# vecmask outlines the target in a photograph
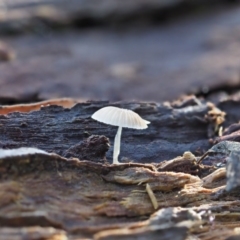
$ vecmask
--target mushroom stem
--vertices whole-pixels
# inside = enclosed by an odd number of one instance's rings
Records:
[[[118,157],[118,156],[120,152],[120,141],[121,137],[122,127],[119,126],[118,129],[117,133],[115,137],[114,144],[113,159],[113,164],[119,164]]]

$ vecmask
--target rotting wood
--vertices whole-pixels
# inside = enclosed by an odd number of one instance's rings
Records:
[[[131,224],[130,226],[120,229],[115,229],[106,231],[102,231],[94,235],[94,239],[98,240],[115,239],[134,239],[138,238],[147,239],[159,239],[160,235],[162,239],[174,239],[181,240],[186,239],[188,233],[188,229],[189,229],[195,226],[200,226],[202,222],[201,220],[201,216],[195,212],[191,210],[178,208],[169,208],[160,210],[153,214],[149,219],[145,221],[140,224]]]
[[[85,159],[87,160],[99,162],[106,163],[106,153],[108,150],[110,146],[109,139],[104,136],[91,135],[90,137],[80,143],[69,148],[63,155],[68,158],[72,158]]]
[[[168,172],[154,172],[149,169],[137,167],[133,167],[131,168],[127,168],[123,170],[119,171],[112,171],[108,174],[102,177],[107,181],[110,182],[114,182],[122,184],[133,185],[138,185],[144,183],[148,183],[152,189],[152,190],[167,191],[171,191],[174,189],[178,189],[182,188],[185,184],[197,183],[201,184],[201,181],[199,177],[193,176],[189,174],[182,173]]]
[[[204,166],[196,163],[199,158],[195,156],[190,152],[185,152],[184,151],[183,156],[179,156],[171,160],[165,161],[160,163],[156,166],[158,171],[169,171],[187,173],[193,175],[198,175],[202,176],[207,175],[212,172],[216,169],[214,166]]]
[[[60,99],[54,99],[42,101],[36,103],[24,104],[6,105],[0,107],[0,114],[8,114],[14,112],[28,112],[40,110],[41,108],[52,105],[61,106],[64,108],[70,108],[77,104],[78,103],[83,101],[81,100],[74,99],[68,98],[62,98]]]
[[[130,109],[136,112],[145,119],[152,121],[148,129],[139,131],[131,129],[127,129],[123,133],[121,143],[122,147],[120,159],[125,157],[136,162],[148,163],[155,162],[155,163],[171,159],[182,154],[187,151],[200,155],[212,146],[208,142],[207,134],[208,128],[215,123],[204,118],[213,107],[206,104],[198,106],[189,106],[175,109],[169,104],[145,103],[131,103],[117,103],[109,105]],[[41,108],[41,110],[27,113],[18,113],[14,112],[8,115],[4,115],[0,116],[0,139],[1,137],[0,147],[4,148],[27,147],[37,147],[41,149],[63,155],[66,150],[75,145],[79,144],[91,135],[103,135],[110,139],[112,144],[116,131],[115,127],[99,123],[89,118],[96,110],[108,105],[110,102],[86,102],[79,103],[70,109],[65,109],[59,106],[50,106]],[[112,163],[112,146],[107,153],[107,160]]]
[[[211,201],[211,195],[217,192],[219,188],[202,188],[200,178],[192,176],[193,180],[183,185],[178,185],[178,189],[168,191],[171,189],[173,173],[169,172],[157,172],[154,167],[131,163],[120,165],[103,164],[75,159],[68,160],[55,154],[50,154],[31,150],[29,154],[25,151],[18,155],[18,150],[12,150],[12,154],[1,155],[0,164],[1,173],[0,178],[0,221],[1,225],[10,228],[14,227],[20,232],[23,226],[31,226],[36,223],[46,227],[60,228],[66,231],[70,240],[79,237],[89,237],[94,235],[94,239],[110,239],[114,236],[118,236],[118,239],[125,239],[126,235],[130,238],[139,235],[151,238],[160,234],[171,236],[168,234],[178,234],[181,240],[185,235],[200,236],[203,240],[207,239],[205,233],[211,234],[209,225],[211,225],[207,217],[201,220],[202,212],[210,213],[216,215],[215,224],[220,227],[223,219],[218,212],[227,211],[224,236],[233,236],[236,223],[240,224],[238,217],[238,210],[240,206],[237,195],[231,197],[231,201]],[[146,220],[153,212],[153,208],[145,189],[145,184],[137,184],[141,182],[150,182],[159,175],[165,174],[165,182],[171,186],[167,189],[156,188],[154,192],[160,211],[168,211],[164,208],[181,206],[187,209],[172,210],[168,213],[171,218],[171,211],[177,211],[180,218],[176,221],[172,221],[168,228],[165,223],[156,222],[156,214]],[[116,173],[116,177],[132,176],[126,181],[105,181],[106,176],[112,176],[113,180]],[[180,182],[184,173],[174,173],[174,182]],[[196,217],[189,218],[188,210]],[[139,177],[139,173],[145,176],[144,181]],[[206,228],[200,228],[203,220]],[[161,186],[163,180],[157,180]],[[231,224],[234,219],[235,225]],[[200,207],[191,208],[196,205]]]
[[[203,183],[203,187],[208,188],[218,187],[214,184],[216,183],[219,184],[219,180],[222,179],[226,182],[226,168],[220,168],[218,169],[205,177],[202,179]]]
[[[40,227],[36,226],[34,227],[29,227],[15,228],[1,227],[0,230],[0,239],[9,240],[21,240],[25,239],[38,240],[67,240],[67,233],[64,231],[49,227]]]
[[[227,171],[227,182],[226,191],[230,191],[236,188],[240,188],[240,158],[239,153],[240,155],[240,149],[236,150],[238,151],[232,151],[229,156],[228,158],[227,167],[226,165]]]
[[[69,240],[79,238],[102,239],[130,239],[137,236],[153,239],[159,235],[183,239],[187,236],[198,237],[202,240],[210,239],[216,237],[217,231],[211,231],[212,224],[222,230],[222,234],[225,238],[236,235],[236,226],[240,224],[239,219],[240,204],[238,199],[239,193],[226,193],[213,197],[221,190],[225,190],[226,182],[224,172],[213,167],[196,164],[198,158],[204,151],[199,151],[198,147],[209,149],[207,139],[207,133],[209,125],[214,126],[215,122],[203,117],[210,111],[209,105],[191,106],[175,109],[169,104],[137,103],[113,104],[121,107],[130,108],[153,123],[149,127],[149,132],[133,135],[133,131],[126,131],[123,149],[132,146],[132,155],[125,154],[131,160],[137,161],[116,165],[112,165],[108,163],[101,163],[107,150],[108,141],[104,142],[106,149],[95,159],[90,155],[94,153],[95,147],[89,148],[89,154],[82,155],[77,151],[91,143],[101,139],[101,135],[108,137],[112,140],[116,131],[103,124],[96,124],[90,118],[90,114],[109,102],[87,102],[78,104],[70,109],[54,106],[45,107],[38,111],[26,113],[13,113],[1,116],[0,121],[2,125],[0,132],[3,146],[11,148],[15,146],[29,146],[35,138],[35,145],[48,152],[55,152],[60,154],[41,152],[18,155],[18,150],[13,151],[8,157],[3,154],[0,160],[0,225],[10,228],[14,228],[20,231],[25,227],[30,227],[37,223],[43,227],[59,228],[63,230],[61,238],[66,232]],[[152,224],[154,210],[146,190],[146,182],[154,192],[159,209],[163,211],[180,206],[185,208],[177,211],[178,216],[186,216],[168,226],[161,223],[156,225]],[[169,143],[166,147],[166,152],[170,152],[175,158],[167,162],[159,162],[164,159],[160,154],[153,159],[148,154],[148,164],[139,162],[137,156],[143,161],[136,150],[136,146],[147,149],[153,142],[164,143],[168,139]],[[177,138],[185,135],[190,137],[180,144],[173,138]],[[63,141],[62,136],[70,131],[68,141]],[[25,123],[19,130],[18,124],[24,121]],[[89,161],[83,161],[82,156],[89,157]],[[162,145],[158,145],[159,153],[162,153]],[[176,154],[177,147],[184,147]],[[74,135],[77,130],[80,131],[80,135]],[[176,210],[171,210],[172,218]],[[95,132],[103,134],[95,136]],[[194,136],[189,133],[194,130]],[[10,141],[14,145],[7,145]],[[68,159],[60,156],[72,157]],[[194,151],[192,146],[197,146]],[[193,145],[189,145],[191,140]]]

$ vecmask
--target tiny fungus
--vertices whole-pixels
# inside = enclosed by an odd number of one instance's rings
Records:
[[[118,157],[118,156],[120,152],[120,142],[122,129],[123,127],[137,129],[145,129],[149,126],[146,125],[150,123],[150,122],[141,118],[138,114],[132,111],[127,109],[123,109],[111,106],[109,106],[101,109],[95,112],[92,116],[92,118],[100,122],[111,125],[116,126],[118,126],[118,130],[116,135],[115,137],[113,155],[113,164],[119,164]]]

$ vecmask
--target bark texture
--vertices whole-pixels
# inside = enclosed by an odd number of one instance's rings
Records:
[[[238,235],[240,201],[238,187],[231,191],[226,191],[226,185],[239,182],[237,173],[227,180],[225,176],[235,170],[229,167],[228,171],[224,168],[217,169],[216,165],[218,161],[213,155],[204,160],[208,165],[197,164],[198,157],[210,148],[215,140],[219,141],[220,127],[231,125],[238,114],[233,111],[240,103],[236,100],[233,105],[229,100],[217,104],[219,108],[204,101],[192,101],[180,100],[171,104],[129,102],[125,103],[93,102],[83,102],[71,107],[74,101],[70,100],[57,101],[57,105],[41,106],[42,103],[24,106],[6,107],[1,110],[9,112],[0,116],[1,129],[0,174],[0,217],[1,231],[0,239],[67,239],[71,240],[88,238],[101,240],[110,239],[160,239],[178,239],[197,238],[204,240],[217,238],[224,239]],[[117,128],[99,123],[91,119],[91,114],[105,105],[111,105],[131,109],[151,122],[148,129],[142,131],[123,129],[121,157],[123,165],[112,165],[112,146],[108,152]],[[221,106],[229,106],[222,111]],[[235,161],[239,159],[234,154]]]
[[[119,160],[139,162],[142,163],[160,162],[164,160],[169,160],[187,151],[191,151],[195,154],[200,155],[210,147],[208,136],[209,129],[215,128],[215,120],[212,120],[212,111],[216,106],[206,104],[192,105],[181,108],[175,108],[168,104],[146,103],[115,103],[110,105],[130,109],[136,112],[145,119],[151,122],[148,129],[138,130],[123,128],[121,143],[121,151]],[[68,109],[58,106],[43,107],[40,111],[35,111],[27,113],[14,112],[8,115],[4,115],[0,116],[0,123],[2,126],[0,130],[1,141],[0,145],[2,148],[25,147],[36,147],[46,151],[68,156],[65,152],[71,147],[77,144],[82,144],[90,135],[103,135],[110,139],[111,147],[107,154],[108,161],[112,163],[112,148],[113,140],[117,131],[117,127],[104,124],[91,119],[91,115],[97,110],[108,105],[108,102],[84,102],[76,105],[72,108]],[[87,155],[83,155],[84,159],[91,160]]]

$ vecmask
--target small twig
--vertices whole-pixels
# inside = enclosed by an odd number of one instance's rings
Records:
[[[146,186],[146,190],[148,194],[154,208],[155,209],[159,208],[158,207],[158,203],[156,198],[149,184],[147,182]]]
[[[208,155],[209,155],[209,152],[206,152],[198,161],[197,159],[197,164],[200,164],[203,159]]]

